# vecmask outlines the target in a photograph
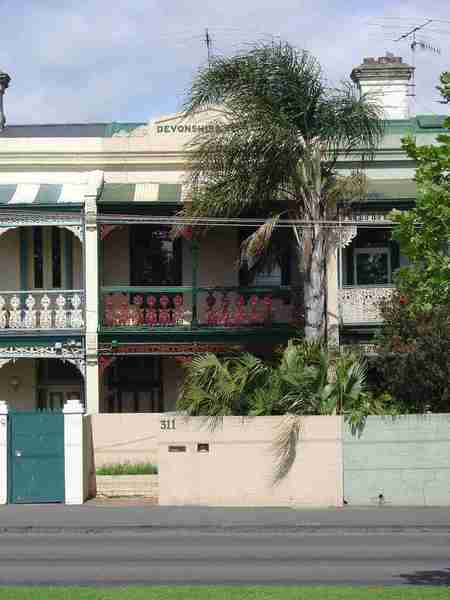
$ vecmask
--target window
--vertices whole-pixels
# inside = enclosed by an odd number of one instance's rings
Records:
[[[398,244],[391,239],[391,230],[387,228],[359,228],[357,236],[349,246],[343,250],[342,258],[343,278],[343,285],[367,286],[376,285],[388,285],[392,284],[394,272],[401,264],[401,258]]]
[[[25,231],[26,246],[24,250],[26,256],[31,256],[31,260],[26,260],[29,274],[24,279],[29,280],[25,287],[30,287],[34,289],[55,289],[62,288],[64,282],[67,289],[73,288],[72,241],[71,233],[59,227],[31,227],[31,232]]]
[[[112,365],[108,372],[107,384],[108,390],[106,397],[106,412],[126,412],[130,413],[141,412],[163,412],[162,373],[162,364],[159,356],[134,356],[132,357],[121,357]]]
[[[291,262],[290,239],[284,231],[282,235],[276,232],[273,239],[273,250],[277,258],[276,263],[257,271],[253,267],[256,265],[251,265],[242,266],[239,273],[239,285],[245,287],[271,287],[288,286],[291,282]],[[244,239],[248,236],[248,231],[239,231],[239,249]]]
[[[58,359],[39,359],[37,362],[37,405],[38,409],[46,409],[55,410],[62,409],[67,400],[74,399],[80,399],[83,403],[83,384],[81,375],[74,365]]]
[[[170,228],[162,226],[131,226],[130,231],[130,238],[131,286],[174,286],[181,285],[182,276],[181,263],[181,240],[171,240],[170,235]]]
[[[279,264],[275,264],[272,269],[268,268],[260,272],[256,273],[252,284],[255,286],[282,286],[282,270]]]
[[[388,248],[356,248],[354,254],[354,284],[362,286],[367,285],[388,284],[392,281],[391,264],[391,256]]]

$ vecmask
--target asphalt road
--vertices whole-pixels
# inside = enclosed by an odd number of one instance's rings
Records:
[[[234,584],[238,585],[279,584],[412,585],[450,585],[450,532],[437,530],[425,532],[403,531],[399,532],[325,531],[253,530],[226,529],[217,532],[171,528],[139,532],[132,531],[36,533],[0,533],[0,584],[96,585],[167,584]]]

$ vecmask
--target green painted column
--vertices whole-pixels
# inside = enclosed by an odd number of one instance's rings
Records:
[[[29,286],[29,277],[28,260],[29,256],[28,235],[28,229],[24,227],[20,227],[19,231],[20,233],[20,290],[27,290]]]
[[[199,246],[198,242],[194,240],[191,244],[192,268],[192,316],[191,327],[194,329],[198,327],[198,311],[197,307],[198,299],[198,272],[199,250]]]
[[[64,248],[65,264],[65,285],[66,289],[73,289],[74,285],[73,268],[73,245],[72,234],[67,230],[64,229],[60,231],[64,236],[64,242],[65,250]]]

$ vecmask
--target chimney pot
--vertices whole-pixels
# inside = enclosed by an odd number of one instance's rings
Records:
[[[10,76],[6,73],[0,70],[0,133],[4,128],[6,123],[6,119],[4,114],[3,97],[5,92],[8,87],[11,80]]]
[[[413,67],[403,62],[401,58],[387,51],[385,56],[374,58],[370,57],[364,58],[362,63],[351,71],[351,78],[356,84],[362,94],[366,94],[379,104],[383,111],[384,119],[409,119],[409,108],[408,104],[409,82],[414,71]]]

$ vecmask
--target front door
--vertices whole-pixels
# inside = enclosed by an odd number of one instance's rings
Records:
[[[9,414],[9,501],[13,503],[39,503],[64,502],[65,497],[64,444],[64,415],[60,412],[19,412]]]

